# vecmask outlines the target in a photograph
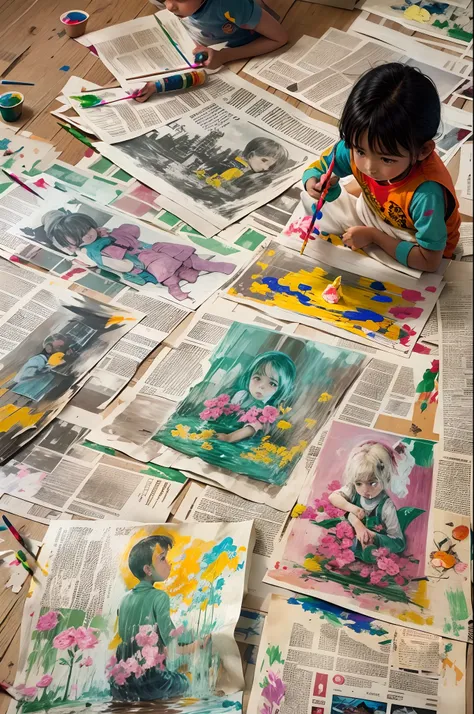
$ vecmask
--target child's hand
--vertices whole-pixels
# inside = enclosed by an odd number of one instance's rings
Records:
[[[343,235],[342,239],[345,245],[353,250],[364,248],[373,242],[373,230],[371,227],[361,226],[350,227]]]
[[[309,178],[305,185],[305,189],[310,196],[318,201],[321,195],[322,188],[327,174],[323,174],[319,180],[315,177]],[[329,183],[330,187],[334,186],[339,182],[339,177],[332,175]]]
[[[215,435],[214,433],[214,438],[221,441],[225,442],[229,442],[231,440],[227,437],[229,437],[229,434],[221,433],[216,433]]]
[[[366,514],[365,509],[355,506],[354,505],[350,512],[352,513],[361,521],[365,520]]]
[[[224,56],[221,51],[203,46],[204,45],[198,45],[194,48],[193,52],[194,56],[200,52],[206,52],[208,55],[208,59],[200,66],[209,68],[210,69],[217,69],[223,65],[225,61]]]
[[[361,522],[359,525],[354,525],[355,533],[357,539],[363,547],[365,547],[372,544],[375,537],[375,533],[366,528]]]
[[[141,90],[140,94],[135,97],[135,101],[143,103],[149,99],[152,95],[156,93],[156,86],[154,82],[147,82],[145,86]]]

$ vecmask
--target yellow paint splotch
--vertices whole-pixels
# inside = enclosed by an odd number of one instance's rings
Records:
[[[107,328],[113,325],[120,324],[125,321],[135,321],[135,317],[127,317],[119,315],[115,315],[117,316],[111,316],[107,322],[105,326]]]
[[[21,426],[23,429],[33,427],[41,419],[44,414],[44,410],[33,414],[28,406],[19,408],[11,404],[0,407],[0,432],[4,434],[16,426]]]

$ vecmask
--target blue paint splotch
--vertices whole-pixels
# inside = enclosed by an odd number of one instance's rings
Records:
[[[11,142],[11,140],[4,138],[5,139],[0,139],[0,150],[7,150],[9,145]]]
[[[388,295],[375,295],[370,299],[373,301],[385,303],[393,302],[393,299]]]
[[[262,283],[268,286],[273,292],[287,295],[296,297],[301,304],[306,306],[312,304],[310,296],[306,295],[301,292],[292,290],[288,287],[280,284],[277,278],[273,277],[265,277],[262,279]]]
[[[369,617],[350,611],[350,612],[330,603],[319,601],[315,598],[303,597],[290,597],[287,602],[292,605],[298,605],[302,607],[303,611],[315,614],[319,613],[324,614],[330,614],[341,621],[340,624],[347,626],[355,632],[360,633],[366,632],[371,635],[378,636],[388,635],[388,631],[383,628],[380,623]]]
[[[59,68],[61,70],[59,71],[68,72],[70,70],[70,66],[68,65],[64,65]]]
[[[382,291],[386,290],[386,288],[384,284],[382,282],[378,281],[373,281],[370,285],[371,288],[375,290]]]
[[[302,284],[301,283],[298,287],[299,290],[304,291],[310,291],[312,288],[313,287],[308,285]]]
[[[348,319],[363,322],[367,321],[380,322],[384,321],[384,317],[378,313],[365,308],[356,308],[356,311],[345,311],[341,314]]]

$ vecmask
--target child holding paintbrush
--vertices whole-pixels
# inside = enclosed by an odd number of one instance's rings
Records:
[[[441,116],[440,100],[434,82],[415,68],[397,63],[391,63],[374,68],[362,76],[351,91],[340,120],[340,141],[304,171],[303,182],[308,195],[303,200],[307,213],[312,212],[312,204],[318,200],[330,159],[335,156],[334,169],[321,220],[318,225],[319,231],[341,235],[345,245],[353,250],[375,245],[402,264],[422,271],[435,272],[444,258],[451,258],[459,240],[460,214],[454,186],[448,171],[435,151],[434,138],[438,132]],[[357,199],[338,185],[339,177],[354,176],[362,191]]]
[[[235,60],[246,59],[275,51],[284,45],[288,39],[287,31],[282,27],[276,14],[261,0],[164,0],[166,9],[182,20],[186,28],[197,43],[193,51],[195,55],[205,52],[207,58],[201,65],[210,69],[216,69],[227,63]],[[137,100],[141,102],[146,101],[157,90],[154,82],[148,82]],[[222,49],[214,49],[208,46],[227,43]]]

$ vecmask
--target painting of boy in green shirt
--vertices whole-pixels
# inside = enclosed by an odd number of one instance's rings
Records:
[[[107,676],[111,684],[112,699],[123,701],[152,700],[165,700],[181,697],[188,692],[190,681],[186,675],[178,671],[170,671],[166,666],[167,648],[172,640],[182,634],[182,628],[176,629],[170,617],[170,599],[167,593],[154,587],[154,583],[163,582],[169,577],[171,566],[167,559],[168,552],[173,546],[172,538],[163,534],[142,539],[131,548],[128,561],[130,571],[140,582],[123,598],[118,611],[118,634],[121,640],[115,655],[107,665]],[[209,638],[189,644],[177,644],[178,655],[189,655],[208,644]]]

